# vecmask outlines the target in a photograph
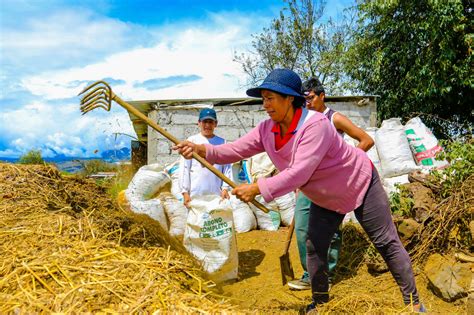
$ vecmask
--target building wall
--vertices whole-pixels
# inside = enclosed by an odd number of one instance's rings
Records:
[[[218,126],[215,131],[216,135],[224,138],[230,142],[242,136],[254,127],[261,121],[268,118],[267,114],[263,110],[261,105],[241,105],[239,106],[213,106],[217,113],[218,121]],[[182,106],[176,107],[170,106],[151,111],[148,116],[175,137],[183,140],[190,136],[199,132],[197,123],[198,119],[198,114],[203,105],[199,106]],[[376,126],[376,107],[375,98],[370,98],[362,99],[359,97],[353,101],[347,100],[334,102],[326,101],[326,105],[337,111],[338,111],[349,117],[354,123],[362,128],[372,127]],[[150,127],[148,127],[148,137],[147,160],[148,164],[155,163],[160,163],[165,165],[175,161],[180,157],[177,153],[171,150],[172,143]]]

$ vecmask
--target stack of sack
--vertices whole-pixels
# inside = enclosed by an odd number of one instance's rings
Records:
[[[380,164],[379,173],[382,177],[385,190],[389,195],[396,191],[396,185],[406,183],[408,183],[408,174],[413,171],[420,170],[426,172],[433,168],[442,168],[447,165],[447,161],[441,161],[435,160],[436,154],[442,150],[436,138],[432,133],[423,123],[419,117],[415,117],[407,122],[404,127],[399,118],[393,118],[383,121],[381,127],[375,131],[375,137],[373,137]],[[370,154],[369,157],[374,161]]]
[[[183,236],[188,211],[181,201],[177,200],[169,191],[171,178],[165,168],[159,164],[150,164],[140,168],[133,177],[126,190],[120,193],[119,198],[124,203],[135,213],[146,214],[155,220],[159,222],[161,226],[173,236],[179,237]]]
[[[142,214],[146,214],[160,223],[161,226],[166,230],[168,230],[168,224],[162,203],[159,199],[152,198],[170,181],[169,176],[163,171],[163,167],[158,164],[152,164],[141,167],[134,176],[125,192],[125,197],[132,211]]]
[[[156,164],[147,165],[140,168],[132,179],[127,189],[119,194],[119,201],[125,202],[132,211],[142,214],[146,214],[156,221],[173,236],[183,239],[183,244],[190,254],[202,263],[202,267],[214,281],[219,282],[237,278],[238,266],[238,254],[236,240],[236,230],[233,217],[234,213],[241,217],[241,213],[245,212],[254,220],[249,222],[236,222],[247,229],[254,229],[256,225],[255,217],[249,207],[244,202],[237,206],[237,211],[233,209],[231,200],[222,200],[220,196],[214,195],[205,195],[192,198],[189,209],[183,205],[181,194],[178,183],[179,161],[166,167]]]
[[[408,174],[413,171],[419,169],[414,161],[404,128],[399,118],[393,118],[383,121],[381,127],[375,132],[375,142],[380,160],[381,168],[382,170],[381,175],[386,192],[389,194],[396,190],[395,185],[409,182],[408,181]]]
[[[294,191],[279,197],[269,203],[265,202],[262,196],[257,196],[257,200],[270,210],[268,214],[264,212],[251,204],[250,205],[257,219],[258,228],[262,230],[277,231],[280,225],[289,226],[293,218],[296,200]],[[264,152],[252,157],[248,162],[249,177],[252,182],[256,182],[259,178],[270,177],[276,174],[277,170],[271,161],[267,153]]]

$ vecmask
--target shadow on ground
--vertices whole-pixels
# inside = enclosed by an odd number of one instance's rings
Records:
[[[257,266],[261,264],[265,256],[265,254],[263,251],[255,249],[249,249],[251,250],[243,251],[238,253],[239,263],[239,270],[238,274],[239,280],[243,280],[249,278],[260,275],[260,273],[256,271]]]

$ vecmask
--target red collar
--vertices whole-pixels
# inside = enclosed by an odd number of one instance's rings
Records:
[[[274,125],[270,131],[274,133],[275,139],[275,146],[277,150],[278,150],[286,144],[292,137],[296,132],[297,127],[302,114],[302,109],[298,107],[295,111],[293,118],[286,134],[282,137],[281,136],[281,128],[280,124],[276,123]]]

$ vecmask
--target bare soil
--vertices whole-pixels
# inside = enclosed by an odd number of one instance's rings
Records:
[[[243,308],[253,311],[277,314],[297,314],[304,306],[310,302],[310,290],[300,291],[290,290],[288,286],[282,286],[279,258],[283,252],[287,229],[286,227],[274,232],[257,230],[246,233],[238,234],[239,262],[239,281],[223,284],[220,293]],[[375,275],[369,273],[366,265],[362,262],[348,274],[344,265],[338,267],[339,272],[336,281],[331,290],[331,300],[325,306],[318,308],[319,313],[392,314],[410,313],[410,308],[403,305],[400,292],[390,273]],[[427,287],[427,281],[418,267],[415,267],[417,285],[422,301],[432,314],[465,314],[465,300],[460,300],[455,303],[448,303],[436,297]],[[293,236],[290,252],[290,258],[296,277],[300,277],[303,271],[299,262],[295,236]],[[348,246],[343,246],[341,263],[345,263],[353,253],[348,253]]]

